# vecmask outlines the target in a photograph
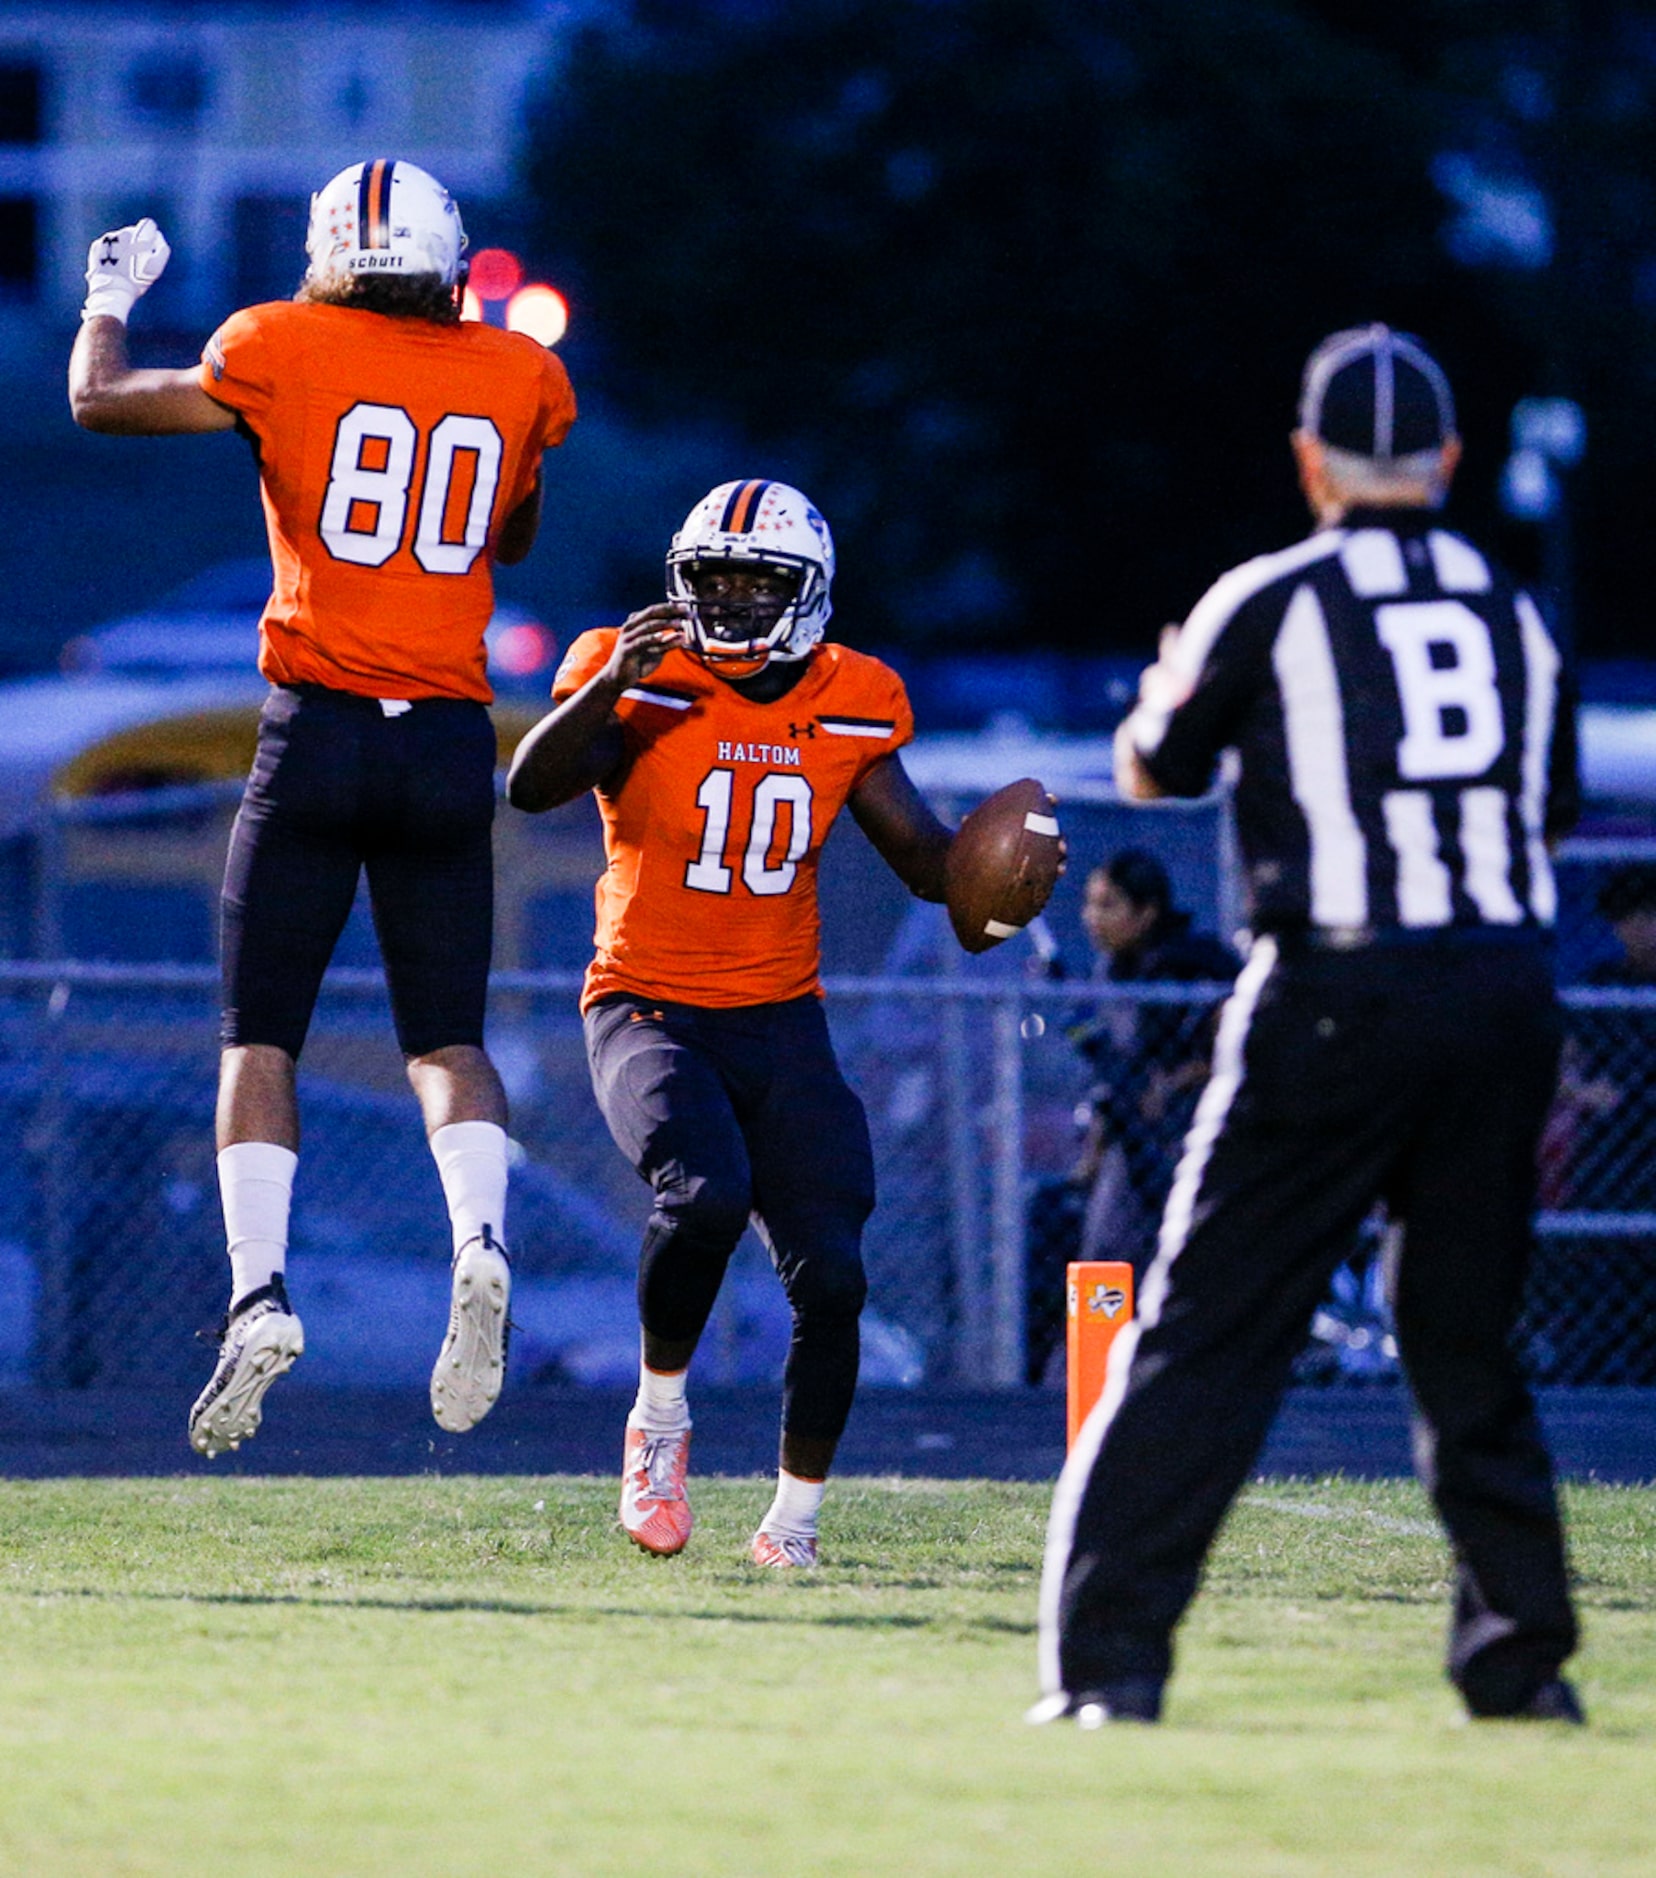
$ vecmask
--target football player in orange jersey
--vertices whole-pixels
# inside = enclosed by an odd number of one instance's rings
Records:
[[[518,747],[508,778],[510,802],[540,812],[597,788],[609,863],[598,885],[596,951],[582,999],[593,1087],[614,1139],[655,1192],[640,1266],[641,1377],[625,1435],[621,1524],[645,1551],[673,1555],[689,1539],[687,1370],[734,1248],[752,1216],[786,1290],[794,1325],[785,1369],[778,1490],[751,1543],[758,1565],[813,1565],[823,1487],[852,1404],[858,1365],[858,1320],[866,1292],[860,1234],[875,1199],[872,1154],[863,1108],[838,1069],[820,999],[817,861],[832,821],[845,806],[904,883],[921,899],[941,901],[951,832],[924,803],[897,754],[914,730],[903,682],[879,660],[823,640],[835,559],[827,523],[801,493],[778,482],[751,480],[718,486],[691,513],[667,556],[669,598],[574,641],[553,685],[554,708]]]
[[[261,623],[259,669],[271,682],[255,762],[231,839],[222,904],[224,1007],[217,1125],[218,1167],[231,1263],[231,1297],[213,1375],[188,1417],[191,1444],[210,1458],[256,1432],[266,1391],[305,1347],[284,1286],[288,1220],[299,1135],[295,1072],[322,977],[366,869],[397,1033],[446,1194],[454,1245],[450,1320],[430,1385],[435,1419],[452,1432],[471,1428],[493,1405],[503,1381],[510,1271],[502,1236],[507,1179],[505,1095],[482,1041],[491,938],[495,744],[483,636],[493,608],[491,564],[523,559],[539,526],[542,451],[561,442],[575,414],[563,366],[531,339],[458,318],[466,236],[449,193],[416,165],[384,158],[347,168],[311,200],[307,272],[294,299],[235,312],[209,340],[199,369],[139,370],[129,366],[124,325],[135,302],[162,274],[170,250],[153,220],[109,232],[90,246],[86,305],[68,369],[71,410],[85,428],[128,435],[240,431],[256,452],[276,582]]]

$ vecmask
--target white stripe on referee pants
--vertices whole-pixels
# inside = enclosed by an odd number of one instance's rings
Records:
[[[1196,1200],[1212,1151],[1243,1080],[1245,1044],[1258,1000],[1279,954],[1274,938],[1257,938],[1233,990],[1223,1007],[1216,1037],[1212,1072],[1198,1104],[1163,1215],[1156,1258],[1148,1272],[1135,1318],[1112,1343],[1101,1397],[1078,1432],[1056,1485],[1046,1538],[1038,1617],[1038,1667],[1042,1694],[1063,1693],[1059,1654],[1059,1605],[1073,1545],[1080,1503],[1109,1426],[1124,1398],[1133,1357],[1142,1329],[1156,1322],[1166,1297],[1168,1274],[1188,1238]]]

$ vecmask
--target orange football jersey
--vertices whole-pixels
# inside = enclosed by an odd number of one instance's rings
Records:
[[[530,493],[543,450],[562,442],[576,411],[562,363],[532,339],[473,321],[453,327],[330,306],[278,301],[237,312],[218,329],[204,351],[199,380],[210,397],[237,412],[256,442],[275,585],[261,624],[260,672],[275,683],[313,682],[359,694],[391,698],[443,696],[490,700],[483,635],[493,610],[492,542],[499,525]]]
[[[613,793],[598,790],[608,864],[596,888],[595,958],[587,973],[582,1008],[615,991],[700,1006],[731,1007],[782,1001],[820,990],[819,856],[830,826],[868,768],[912,739],[912,714],[901,678],[880,660],[828,643],[811,651],[804,675],[786,696],[768,705],[747,699],[686,651],[671,650],[653,675],[624,691],[617,707],[627,750],[626,768]],[[612,628],[584,633],[571,647],[554,681],[553,699],[564,700],[604,667],[617,634]]]

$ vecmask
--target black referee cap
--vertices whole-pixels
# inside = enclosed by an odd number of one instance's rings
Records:
[[[1455,431],[1454,401],[1445,374],[1416,337],[1377,324],[1339,331],[1320,342],[1304,369],[1299,410],[1300,427],[1330,446],[1365,458],[1390,460],[1439,449]]]

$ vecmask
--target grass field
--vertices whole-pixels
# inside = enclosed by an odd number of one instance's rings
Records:
[[[846,1480],[833,1489],[818,1574],[765,1576],[744,1562],[745,1540],[768,1495],[760,1480],[700,1481],[696,1539],[679,1561],[648,1560],[618,1536],[609,1481],[501,1478],[0,1483],[0,1873],[38,1875],[193,1874],[754,1874],[1118,1874],[1229,1878],[1648,1878],[1656,1863],[1656,1492],[1583,1486],[1569,1495],[1587,1641],[1576,1671],[1593,1719],[1589,1730],[1463,1722],[1439,1674],[1446,1559],[1419,1491],[1409,1483],[1260,1483],[1239,1506],[1187,1627],[1165,1727],[1094,1733],[1021,1725],[1034,1691],[1033,1610],[1048,1489],[1029,1485]]]

